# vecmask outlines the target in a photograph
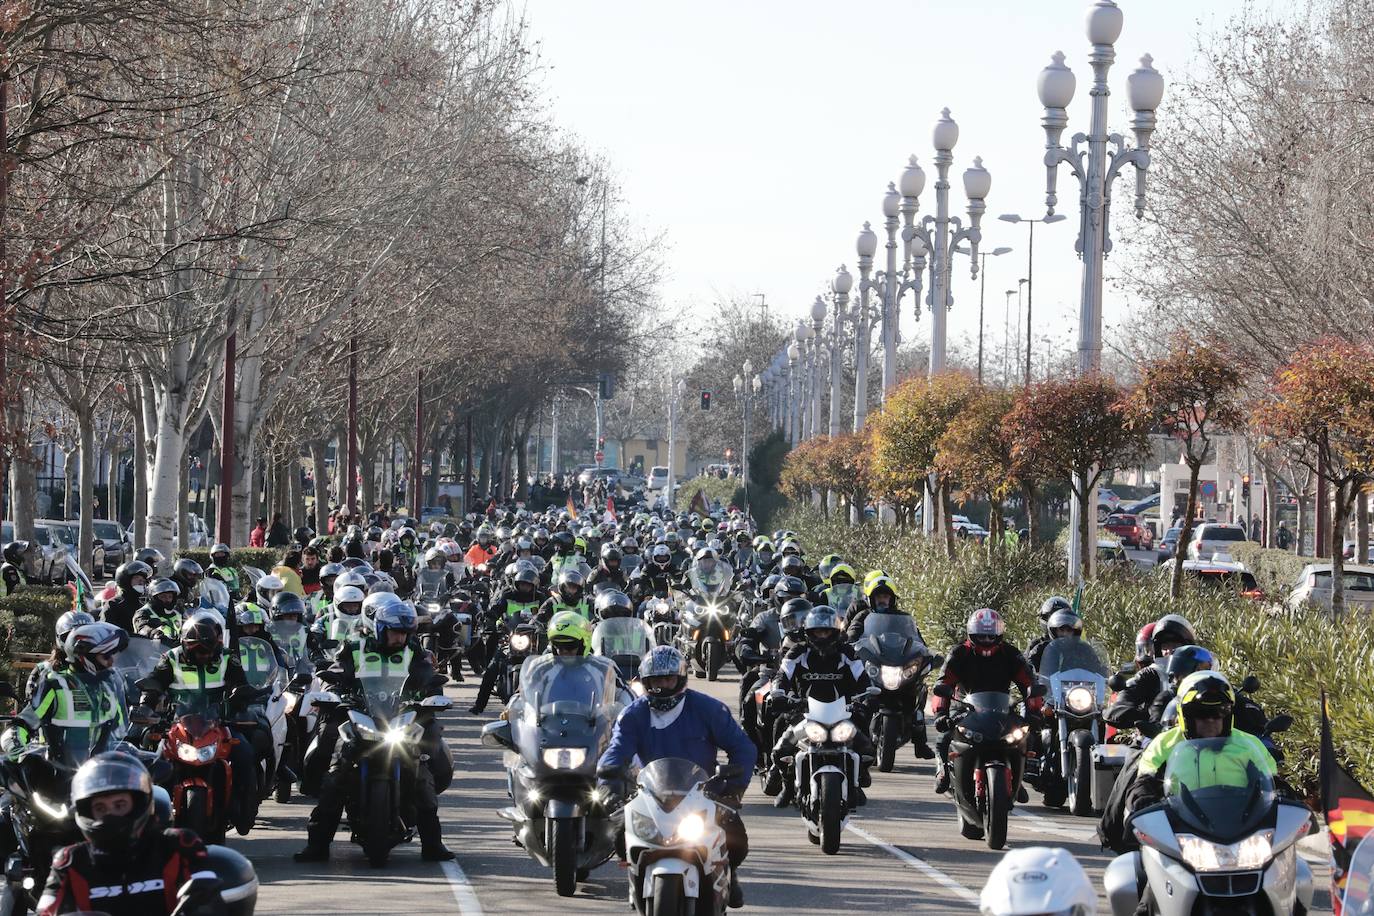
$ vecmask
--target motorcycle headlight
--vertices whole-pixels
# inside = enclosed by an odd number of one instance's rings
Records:
[[[545,748],[542,753],[542,758],[545,765],[554,769],[576,769],[584,763],[586,758],[586,750],[582,748]]]
[[[700,814],[693,813],[684,817],[677,827],[676,836],[683,842],[694,843],[701,839],[705,832],[705,822]]]
[[[190,763],[207,763],[217,755],[218,741],[201,747],[185,744],[178,745],[177,753],[180,760]]]
[[[1021,741],[1026,737],[1028,730],[1026,726],[1018,726],[1009,732],[1004,739],[1007,744],[1015,744]]]
[[[405,743],[413,743],[421,738],[423,734],[423,727],[413,722],[407,725],[390,727],[386,733],[384,739],[387,744],[395,746]]]
[[[1084,715],[1092,711],[1097,701],[1093,690],[1085,686],[1072,686],[1065,694],[1065,704],[1070,711],[1079,715]]]
[[[857,728],[851,721],[845,720],[832,727],[830,734],[832,741],[840,743],[847,743],[853,739],[857,733]]]
[[[652,818],[636,810],[630,809],[631,832],[643,840],[652,843],[661,843],[664,839],[655,822]]]
[[[351,722],[359,738],[365,741],[381,741],[385,740],[385,734],[373,726],[366,724],[355,719],[354,718]]]
[[[530,637],[525,634],[514,634],[510,640],[510,645],[513,650],[520,651],[527,651],[530,647]]]
[[[1255,834],[1235,844],[1218,844],[1193,835],[1178,834],[1177,838],[1184,862],[1197,872],[1205,872],[1225,870],[1258,869],[1266,865],[1272,856],[1272,830]]]
[[[886,690],[897,690],[901,685],[904,679],[904,673],[902,667],[885,665],[880,667],[880,680],[882,687]]]
[[[829,738],[829,730],[822,724],[808,720],[804,726],[804,733],[808,741],[815,743],[823,743]]]
[[[34,792],[31,796],[36,807],[40,809],[46,816],[56,820],[62,820],[66,818],[68,811],[68,806],[64,803],[53,803],[44,798],[40,793]]]

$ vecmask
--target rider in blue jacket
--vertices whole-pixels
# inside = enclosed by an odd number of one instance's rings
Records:
[[[734,774],[733,779],[718,785],[708,783],[707,790],[725,813],[720,822],[726,838],[731,868],[730,907],[743,907],[743,896],[736,872],[748,853],[748,838],[738,811],[757,759],[757,748],[723,702],[688,688],[687,661],[673,646],[660,646],[653,649],[640,665],[640,679],[647,692],[624,710],[617,722],[609,745],[598,763],[599,782],[614,794],[624,795],[624,775],[634,761],[643,766],[662,758],[686,758],[709,772],[716,768],[718,753],[725,751]]]

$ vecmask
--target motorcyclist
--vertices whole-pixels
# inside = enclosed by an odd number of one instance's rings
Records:
[[[102,619],[131,633],[134,631],[134,615],[144,605],[149,583],[153,576],[153,570],[147,564],[134,560],[120,565],[116,571],[115,579],[119,594],[108,603],[102,613]]]
[[[672,567],[672,551],[664,544],[656,544],[649,551],[648,562],[641,565],[629,582],[629,594],[637,604],[650,597],[667,597],[670,590],[678,581]]]
[[[62,660],[36,671],[28,702],[0,739],[0,747],[13,758],[32,740],[41,740],[51,744],[60,741],[63,729],[79,726],[93,730],[106,725],[112,734],[122,730],[126,707],[122,682],[110,675],[115,655],[127,645],[128,633],[112,624],[90,621],[71,628],[62,639]]]
[[[228,589],[231,600],[236,600],[240,594],[240,580],[238,570],[230,561],[231,552],[229,546],[223,543],[217,543],[210,549],[210,564],[205,570],[206,575],[220,580]]]
[[[657,646],[642,660],[638,674],[647,694],[631,703],[617,718],[610,743],[598,763],[598,783],[614,796],[625,797],[625,777],[632,762],[642,766],[664,757],[688,759],[710,772],[715,769],[719,752],[725,752],[737,777],[707,788],[723,812],[720,823],[725,835],[731,868],[730,907],[741,907],[744,902],[737,871],[748,852],[748,837],[737,809],[757,759],[757,748],[734,719],[726,705],[706,694],[688,689],[687,661],[679,650],[671,646]]]
[[[269,573],[258,580],[256,587],[258,598],[258,603],[263,606],[270,606],[276,595],[284,590],[286,584],[280,576]]]
[[[0,586],[6,596],[11,595],[19,586],[28,584],[28,578],[26,558],[31,548],[30,541],[18,540],[7,543],[0,552],[4,562],[0,564]]]
[[[433,547],[425,552],[423,559],[425,569],[431,572],[443,572],[443,577],[439,592],[445,596],[453,592],[456,587],[456,581],[452,573],[448,568],[448,556],[440,547]]]
[[[193,831],[163,828],[155,814],[153,782],[143,763],[131,755],[113,750],[93,757],[82,764],[72,779],[71,799],[84,841],[57,851],[37,909],[38,916],[57,916],[98,910],[112,916],[168,916],[174,911],[195,914],[223,912],[219,883],[202,880],[213,873],[204,843]],[[179,890],[190,884],[190,907],[180,909]]]
[[[996,691],[1009,694],[1012,683],[1017,686],[1025,699],[1028,718],[1037,719],[1043,707],[1043,697],[1031,695],[1035,680],[1034,673],[1024,656],[1012,645],[1004,640],[1005,623],[996,611],[986,608],[973,612],[966,624],[967,639],[951,650],[939,681],[966,694]],[[935,787],[937,794],[948,792],[950,779],[948,758],[953,732],[946,712],[949,704],[945,698],[936,696],[932,703],[936,729],[942,733],[937,743],[937,753],[940,762]]]
[[[501,640],[517,620],[527,615],[537,615],[541,603],[536,589],[538,575],[530,566],[517,569],[512,588],[501,594],[488,609],[486,616],[496,624],[489,631],[484,651],[487,662],[475,701],[469,712],[474,715],[482,714],[499,677],[505,661],[500,654]]]
[[[545,601],[537,613],[539,623],[546,626],[554,614],[566,610],[575,611],[590,619],[590,604],[584,593],[585,580],[581,572],[574,568],[566,568],[559,574],[556,592]]]
[[[233,696],[235,690],[248,685],[239,657],[225,646],[223,629],[217,615],[209,612],[195,612],[181,623],[179,644],[164,655],[150,675],[138,683],[144,689],[139,703],[145,707],[156,707],[165,694],[188,696],[201,695],[212,704],[219,707],[223,726],[237,739],[231,746],[229,758],[233,774],[231,817],[234,826],[240,835],[247,835],[255,819],[258,806],[258,773],[251,735],[246,735],[233,724],[235,716],[229,714],[242,706],[244,701]]]
[[[1038,668],[1044,648],[1055,637],[1049,634],[1049,620],[1058,610],[1074,611],[1072,604],[1065,596],[1053,595],[1046,599],[1041,605],[1038,612],[1038,617],[1041,625],[1046,628],[1045,634],[1038,635],[1028,646],[1025,654],[1035,667]]]
[[[1080,616],[1070,608],[1061,608],[1054,611],[1044,623],[1046,634],[1032,643],[1034,648],[1028,653],[1027,658],[1031,665],[1038,670],[1041,665],[1044,652],[1050,643],[1059,638],[1076,636],[1081,637],[1083,632],[1083,622]]]
[[[979,898],[980,912],[986,916],[1093,916],[1097,911],[1097,892],[1083,868],[1069,851],[1062,848],[1028,847],[1009,851],[991,872]]]
[[[164,645],[173,645],[177,642],[181,624],[181,614],[178,608],[181,587],[169,577],[154,581],[147,589],[147,603],[136,612],[132,622],[134,635],[160,640]]]
[[[184,611],[198,606],[200,602],[200,584],[204,578],[204,572],[201,566],[195,561],[188,558],[180,558],[174,564],[170,578],[180,587],[180,594],[178,598],[178,608]]]
[[[854,643],[863,636],[867,619],[872,614],[889,614],[909,616],[906,611],[900,609],[894,581],[886,576],[866,577],[863,585],[864,599],[849,616],[845,634],[847,641]],[[925,642],[917,626],[917,635],[921,642]]]
[[[687,550],[679,533],[674,531],[670,531],[665,534],[664,543],[670,550],[672,567],[677,574],[683,572],[690,563],[692,558],[691,553]]]
[[[60,670],[66,667],[65,641],[68,634],[77,627],[96,622],[92,616],[84,611],[72,610],[64,613],[59,617],[55,625],[55,637],[53,647],[49,656],[35,665],[27,681],[25,696],[31,697],[46,674],[55,669]]]
[[[622,567],[623,551],[613,542],[607,542],[601,545],[598,566],[587,579],[586,588],[595,595],[597,585],[605,583],[602,588],[609,586],[623,592],[628,590],[628,583]]]
[[[393,552],[397,564],[408,569],[414,569],[419,562],[419,550],[417,544],[417,535],[413,528],[405,526],[400,529]]]
[[[340,643],[354,637],[361,618],[362,607],[366,596],[362,588],[350,584],[337,587],[334,593],[334,601],[330,608],[324,615],[317,617],[312,626],[318,642],[330,641]]]
[[[804,648],[790,653],[782,660],[768,705],[781,707],[791,700],[813,698],[829,701],[842,697],[851,704],[850,717],[858,731],[854,740],[854,749],[861,757],[856,803],[862,806],[866,801],[863,789],[871,785],[870,765],[873,760],[871,743],[867,736],[870,715],[866,705],[867,692],[871,682],[863,663],[842,639],[841,618],[834,609],[826,605],[816,605],[807,614],[803,627],[806,643]],[[786,779],[779,758],[793,750],[795,744],[786,732],[773,751],[773,764],[768,777],[768,789],[779,788],[781,792],[775,804],[781,808],[792,800],[792,780]]]
[[[1104,712],[1104,721],[1118,729],[1136,728],[1149,738],[1159,733],[1160,725],[1150,719],[1151,705],[1164,686],[1164,673],[1168,656],[1183,646],[1199,644],[1196,633],[1191,624],[1180,615],[1168,614],[1157,621],[1150,637],[1154,662],[1141,670],[1127,682]]]
[[[757,558],[752,544],[752,540],[747,530],[741,529],[735,533],[733,548],[730,557],[730,561],[738,573],[754,575]]]
[[[259,639],[271,645],[278,666],[284,670],[289,669],[291,664],[289,658],[267,629],[268,615],[260,606],[253,602],[240,602],[235,611],[239,637]]]
[[[413,608],[392,593],[381,593],[368,596],[366,614],[372,626],[358,642],[341,646],[325,678],[341,694],[356,694],[361,687],[360,679],[387,665],[394,670],[404,665],[408,671],[403,690],[413,698],[440,695],[446,679],[435,671],[426,654],[411,646],[418,622]],[[428,765],[417,766],[413,775],[413,799],[404,799],[413,802],[415,826],[422,842],[421,858],[426,861],[449,861],[455,857],[443,843],[439,820],[435,768],[446,763],[451,772],[451,761],[440,740],[441,728],[436,720],[427,724],[422,747],[427,747]],[[340,821],[355,765],[349,757],[347,745],[335,743],[328,774],[320,786],[318,803],[308,819],[308,845],[294,856],[296,862],[320,862],[329,859],[329,848]]]
[[[474,541],[468,548],[464,556],[464,560],[470,568],[475,570],[482,565],[489,564],[498,551],[496,546],[492,542],[494,533],[484,524],[476,533]]]
[[[755,538],[753,543],[756,571],[758,575],[766,575],[776,572],[778,558],[772,541],[762,534]]]

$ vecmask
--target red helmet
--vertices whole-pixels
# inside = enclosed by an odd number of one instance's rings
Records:
[[[1135,658],[1137,665],[1143,667],[1153,662],[1153,648],[1152,639],[1156,623],[1151,622],[1142,627],[1137,634],[1135,648]]]
[[[997,612],[987,607],[974,612],[967,621],[967,632],[969,645],[981,656],[990,656],[996,653],[1003,640],[1005,629],[1005,623]]]

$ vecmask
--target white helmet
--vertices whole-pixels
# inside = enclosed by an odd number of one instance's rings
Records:
[[[335,611],[346,616],[357,616],[348,614],[340,607],[346,603],[363,603],[366,597],[362,589],[355,586],[346,586],[335,591]]]
[[[1069,851],[1063,848],[1032,847],[1009,851],[993,870],[980,896],[980,912],[986,916],[1030,916],[1035,913],[1050,916],[1095,916],[1097,904],[1097,895],[1084,870]]]

